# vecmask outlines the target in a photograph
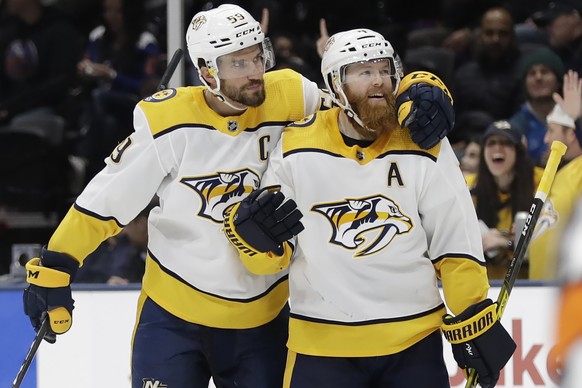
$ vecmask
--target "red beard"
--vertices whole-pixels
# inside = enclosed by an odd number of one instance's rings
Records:
[[[381,90],[384,95],[384,99],[388,107],[380,106],[374,106],[369,103],[368,94],[358,96],[347,87],[345,91],[346,96],[352,108],[367,128],[364,128],[351,118],[349,119],[357,133],[367,139],[374,139],[379,137],[386,132],[393,130],[398,126],[395,107],[395,98],[391,92],[385,88]]]

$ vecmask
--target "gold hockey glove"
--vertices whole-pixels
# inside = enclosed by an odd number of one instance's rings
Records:
[[[24,290],[24,309],[36,331],[40,328],[44,315],[48,314],[50,326],[50,331],[45,338],[48,342],[55,342],[55,334],[62,334],[68,331],[72,324],[72,313],[74,302],[72,298],[70,284],[73,280],[80,264],[71,257],[65,254],[44,249],[40,258],[33,258],[26,265],[28,287]]]
[[[409,74],[401,80],[397,94],[396,105],[398,121],[401,126],[409,129],[414,142],[424,149],[428,149],[433,147],[452,130],[454,123],[453,99],[445,84],[434,74],[422,71],[417,71]]]

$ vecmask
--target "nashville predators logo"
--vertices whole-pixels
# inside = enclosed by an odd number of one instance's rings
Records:
[[[207,21],[206,17],[204,16],[199,16],[192,20],[191,23],[192,29],[196,31],[200,29],[200,27],[206,23]]]
[[[357,251],[354,257],[361,257],[377,253],[388,245],[396,235],[409,232],[413,226],[411,219],[400,211],[399,207],[390,199],[380,195],[359,199],[347,199],[339,202],[313,206],[311,210],[323,214],[331,224],[333,231],[331,242],[349,249]],[[370,243],[366,244],[367,239],[371,239]]]
[[[331,47],[335,42],[335,37],[332,36],[332,37],[328,39],[326,43],[324,48],[323,53],[327,52],[330,46]]]
[[[552,200],[548,198],[544,204],[533,233],[532,238],[534,240],[539,237],[543,234],[548,230],[555,227],[559,220],[559,216],[554,207]]]
[[[258,174],[248,169],[245,169],[232,172],[219,172],[215,174],[199,177],[185,177],[179,181],[191,188],[200,196],[202,204],[198,215],[202,217],[210,219],[216,222],[223,223],[223,211],[231,205],[239,202],[248,194],[259,186],[259,179]]]
[[[144,98],[144,101],[151,102],[160,102],[171,98],[175,96],[176,94],[177,93],[175,89],[172,88],[159,91],[148,97]]]

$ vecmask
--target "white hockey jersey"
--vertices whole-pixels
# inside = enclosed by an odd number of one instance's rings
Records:
[[[290,69],[265,73],[266,101],[258,108],[249,108],[239,116],[222,117],[208,107],[203,96],[204,87],[188,87],[161,91],[141,101],[134,111],[135,132],[119,145],[106,161],[106,166],[86,187],[57,229],[49,243],[49,249],[69,254],[80,262],[104,240],[117,233],[143,209],[156,193],[161,205],[150,212],[148,254],[142,288],[144,293],[172,314],[187,321],[220,328],[251,328],[267,323],[277,315],[289,297],[286,272],[268,276],[257,276],[248,272],[239,260],[237,251],[229,244],[222,231],[223,209],[239,201],[258,186],[269,156],[286,125],[316,111],[321,101],[318,86]]]
[[[298,353],[311,355],[356,357],[392,354],[409,347],[440,327],[445,308],[439,292],[438,279],[442,280],[447,305],[455,315],[470,305],[486,298],[488,285],[477,218],[457,160],[447,139],[428,151],[420,149],[411,139],[408,130],[398,128],[394,133],[383,135],[368,147],[346,146],[338,129],[338,107],[317,114],[286,128],[280,142],[272,154],[261,186],[281,185],[281,191],[296,202],[303,215],[304,230],[297,236],[295,250],[289,268],[291,314],[289,348]],[[243,260],[253,271],[253,257]],[[255,262],[270,259],[261,255]]]

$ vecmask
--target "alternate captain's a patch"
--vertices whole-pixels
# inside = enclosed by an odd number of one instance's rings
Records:
[[[167,89],[157,92],[152,95],[145,98],[144,97],[144,101],[151,102],[159,102],[170,99],[170,98],[174,97],[177,93],[176,89],[170,88],[172,89]]]

